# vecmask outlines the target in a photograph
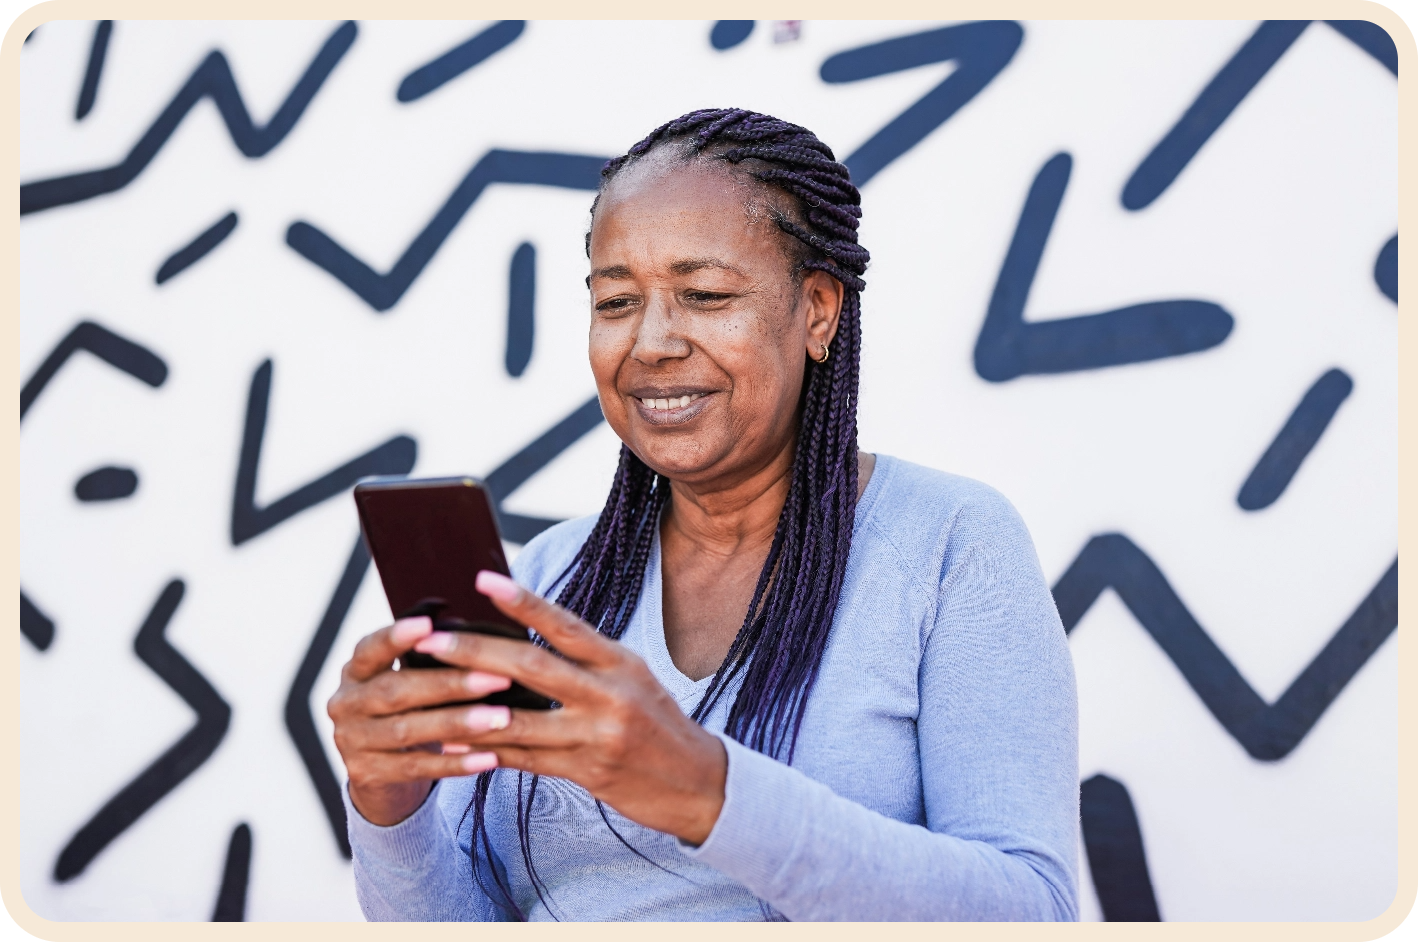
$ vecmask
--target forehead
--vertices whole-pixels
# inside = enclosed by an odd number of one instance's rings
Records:
[[[773,222],[767,189],[752,179],[721,164],[703,160],[686,161],[652,155],[625,168],[604,189],[597,204],[592,229],[591,249],[617,247],[645,250],[668,249],[685,242],[719,242],[762,250],[764,241],[778,242],[778,228]]]

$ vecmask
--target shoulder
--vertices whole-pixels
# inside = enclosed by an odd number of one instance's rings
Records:
[[[951,569],[973,554],[983,552],[988,555],[1024,553],[1034,558],[1033,544],[1023,519],[1009,500],[996,489],[980,481],[879,454],[871,485],[880,483],[872,500],[870,486],[861,508],[863,537],[889,545],[901,559],[928,565],[937,582],[945,578]],[[876,475],[884,475],[880,482],[875,481]]]
[[[563,574],[573,561],[598,520],[598,513],[560,523],[548,528],[525,545],[510,566],[513,577],[522,585],[543,596],[549,596]]]

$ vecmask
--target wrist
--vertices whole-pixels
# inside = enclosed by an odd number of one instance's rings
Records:
[[[689,816],[683,827],[677,829],[675,836],[688,843],[697,846],[703,844],[708,838],[718,820],[725,801],[728,757],[724,746],[717,736],[701,730],[705,739],[706,756],[701,773],[697,777],[700,787],[697,799],[688,804]]]
[[[352,780],[349,784],[349,797],[356,811],[369,823],[381,827],[392,827],[412,816],[425,802],[434,784],[432,780],[376,785],[358,785]]]

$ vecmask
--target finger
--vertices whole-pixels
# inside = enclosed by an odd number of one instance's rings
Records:
[[[463,668],[512,678],[539,693],[565,703],[590,701],[599,692],[594,677],[578,665],[530,643],[466,632],[433,632],[415,645],[415,650],[434,655],[442,661]]]
[[[345,667],[345,673],[348,678],[357,682],[363,682],[379,673],[390,669],[395,658],[411,649],[418,640],[428,635],[432,630],[431,618],[421,617],[401,619],[360,639],[350,660]]]
[[[577,661],[595,666],[612,666],[621,659],[620,645],[601,635],[585,621],[560,606],[524,589],[508,577],[488,570],[478,572],[475,582],[477,590],[492,600],[501,611],[535,630],[561,653]]]
[[[357,756],[349,767],[350,779],[364,787],[397,784],[412,781],[466,776],[496,768],[499,759],[493,752],[472,752],[461,755],[445,755],[429,752],[411,751],[395,753],[368,752]]]
[[[384,716],[419,708],[479,699],[491,693],[508,689],[512,683],[508,677],[477,671],[465,671],[453,669],[419,669],[383,672],[356,689],[358,698],[357,713],[373,716]]]
[[[504,728],[510,724],[510,712],[507,707],[484,704],[462,707],[449,707],[433,710],[419,710],[347,724],[337,733],[342,752],[391,751],[411,749],[434,743],[467,741],[479,733]]]

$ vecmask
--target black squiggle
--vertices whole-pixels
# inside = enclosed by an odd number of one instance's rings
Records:
[[[370,559],[363,540],[357,537],[347,563],[289,690],[284,713],[287,730],[305,766],[330,823],[337,845],[345,858],[352,858],[344,806],[339,782],[332,768],[319,736],[309,702],[314,685],[327,659],[369,566]]]
[[[938,63],[955,62],[957,67],[940,83],[879,130],[844,160],[854,183],[860,187],[954,115],[990,83],[1012,59],[1023,39],[1023,28],[1014,21],[980,21],[937,28],[866,45],[830,56],[821,66],[820,77],[827,83],[853,82]]]
[[[416,440],[404,435],[397,436],[264,507],[255,507],[254,496],[269,403],[273,363],[268,359],[256,369],[251,383],[233,498],[230,534],[233,546],[239,545],[349,488],[361,477],[385,474],[406,474],[413,468],[417,453]]]
[[[168,369],[164,361],[149,349],[123,337],[93,322],[83,321],[74,327],[46,358],[22,388],[20,395],[20,415],[22,420],[30,407],[61,368],[74,353],[80,350],[86,350],[114,367],[153,387],[161,386],[167,378]]]
[[[26,183],[20,186],[20,211],[22,215],[82,201],[123,188],[135,179],[147,166],[192,109],[203,97],[210,97],[222,117],[234,144],[246,158],[260,158],[276,147],[293,128],[321,86],[356,38],[357,28],[353,22],[345,22],[331,35],[270,121],[260,128],[253,123],[224,54],[215,50],[208,55],[121,163],[109,167]]]
[[[332,275],[378,312],[387,311],[398,302],[462,218],[490,184],[499,183],[532,184],[591,191],[598,190],[604,158],[577,154],[491,150],[479,159],[423,230],[417,235],[389,272],[381,275],[314,226],[301,220],[288,227],[286,241],[291,248]]]
[[[57,859],[53,873],[55,881],[64,882],[76,877],[117,837],[197,769],[216,751],[228,728],[232,709],[208,681],[167,640],[164,633],[185,592],[184,582],[174,579],[165,587],[138,632],[133,646],[137,656],[177,693],[197,714],[197,723],[170,748],[112,798],[72,837]]]
[[[1150,633],[1217,720],[1256,759],[1270,761],[1284,758],[1297,746],[1357,672],[1398,626],[1398,561],[1393,563],[1349,618],[1274,704],[1266,704],[1189,612],[1154,562],[1126,536],[1108,533],[1092,538],[1054,587],[1053,593],[1065,630],[1071,632],[1104,589],[1113,588],[1145,630]]]

